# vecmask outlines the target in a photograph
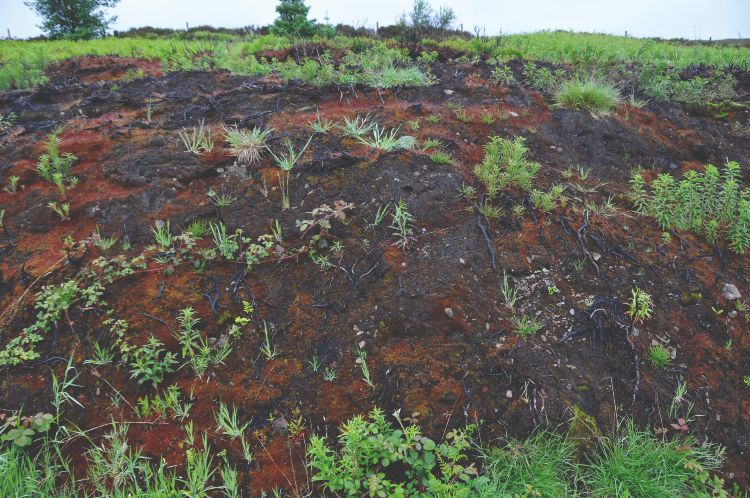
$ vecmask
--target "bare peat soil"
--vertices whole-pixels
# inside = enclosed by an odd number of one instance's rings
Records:
[[[137,255],[154,242],[151,229],[158,220],[170,220],[174,233],[195,219],[222,220],[230,233],[239,228],[254,238],[268,232],[278,218],[286,249],[306,244],[294,222],[318,206],[342,200],[355,204],[346,225],[334,221],[327,243],[341,242],[341,256],[329,255],[334,266],[323,271],[307,257],[272,258],[247,272],[242,264],[212,262],[200,273],[188,264],[167,269],[149,257],[148,268],[109,286],[102,297],[117,317],[129,321],[128,341],[139,345],[152,333],[174,352],[180,348],[173,336],[178,310],[192,305],[201,319],[199,328],[212,338],[221,338],[244,300],[254,303],[258,318],[224,363],[199,380],[186,368],[168,376],[163,386],[175,383],[194,397],[190,420],[240,467],[242,483],[256,493],[278,486],[291,489],[305,481],[304,435],[334,433],[337,423],[378,405],[388,412],[399,409],[437,439],[449,428],[482,421],[480,433],[484,445],[507,435],[524,436],[540,425],[565,428],[575,408],[594,417],[601,431],[610,431],[621,416],[676,434],[667,415],[678,381],[688,383],[689,433],[727,446],[726,476],[746,487],[750,481],[750,395],[741,378],[750,374],[750,316],[722,296],[723,283],[735,284],[745,300],[750,296],[749,259],[682,232],[667,243],[653,221],[636,215],[626,197],[631,168],[642,164],[649,178],[662,171],[678,175],[707,163],[740,162],[745,180],[750,182],[750,138],[704,111],[653,102],[640,109],[624,105],[605,118],[551,107],[543,96],[520,87],[500,87],[489,81],[489,66],[435,63],[435,86],[389,90],[307,86],[299,83],[205,72],[162,74],[144,61],[145,78],[113,82],[139,61],[109,59],[103,63],[91,58],[59,67],[50,84],[37,90],[0,93],[0,113],[16,112],[18,123],[0,135],[0,178],[18,175],[24,188],[15,194],[0,191],[5,228],[0,231],[0,312],[18,309],[2,330],[3,344],[34,320],[33,298],[43,285],[59,283],[102,252],[95,246],[72,260],[64,256],[63,237],[83,239],[96,230],[131,243],[126,252],[117,245],[106,254]],[[66,417],[85,429],[135,417],[129,405],[154,389],[130,380],[127,366],[83,366],[96,341],[111,345],[100,309],[74,309],[41,344],[41,359],[2,371],[0,409],[48,410],[52,370],[59,373],[70,354],[82,373],[76,395],[84,408],[70,407]],[[316,114],[333,121],[364,114],[417,139],[438,138],[455,163],[437,165],[422,151],[378,152],[335,132],[315,136],[290,180],[291,209],[282,210],[274,161],[267,153],[259,166],[237,167],[220,139],[221,125],[273,126],[272,149],[280,150],[284,136],[304,145]],[[471,173],[491,135],[526,137],[531,159],[543,165],[534,185],[545,190],[562,182],[571,201],[547,214],[535,209],[521,191],[506,191],[501,199],[504,215],[488,222],[458,192],[462,182],[478,186]],[[61,149],[79,157],[72,170],[80,182],[67,196],[71,220],[63,222],[46,205],[60,195],[33,170],[48,132],[62,126]],[[184,465],[183,430],[177,422],[158,420],[131,426],[128,437],[150,457],[163,456],[170,465]],[[240,444],[217,435],[213,415],[219,400],[237,406],[242,420],[251,420],[254,463],[243,466]],[[371,228],[378,206],[403,200],[415,219],[416,238],[405,252],[395,246],[389,219]],[[202,121],[214,129],[218,147],[208,155],[186,153],[177,133]],[[653,296],[655,315],[628,332],[624,303],[636,285]],[[646,359],[653,342],[674,350],[672,365],[658,370]],[[513,317],[532,316],[545,326],[525,341],[514,332]],[[515,312],[506,308],[501,290],[504,270],[521,289]],[[270,361],[260,354],[263,319],[279,355]],[[209,188],[236,198],[229,208],[217,209],[205,195]],[[374,389],[365,383],[356,360],[358,347],[365,348]],[[295,439],[287,437],[286,424],[301,417],[305,428]],[[590,172],[587,178],[564,172],[579,165]],[[324,381],[322,370],[336,366],[336,380]],[[461,104],[466,116],[459,120],[448,103]],[[116,390],[128,401],[114,407],[110,399]],[[522,218],[510,215],[514,204],[527,207]],[[616,211],[597,210],[611,195]],[[78,446],[66,449],[85,469]],[[748,116],[731,113],[728,119],[748,124]],[[316,356],[322,366],[316,374],[307,362]],[[481,124],[483,113],[496,117],[493,124]],[[406,122],[420,119],[418,131]],[[211,246],[210,235],[198,245]]]

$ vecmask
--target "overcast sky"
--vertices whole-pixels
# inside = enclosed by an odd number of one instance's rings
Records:
[[[648,36],[714,39],[725,38],[750,37],[750,0],[441,0],[432,0],[433,7],[452,6],[465,30],[472,31],[475,26],[483,27],[487,34],[527,32],[545,29],[568,29],[576,31],[590,31],[639,36]],[[112,13],[119,17],[113,28],[121,30],[146,25],[158,27],[184,28],[186,21],[191,26],[206,24],[225,27],[269,24],[275,17],[275,0],[122,0]],[[382,25],[392,24],[399,15],[411,6],[411,0],[306,0],[311,8],[310,15],[320,21],[328,15],[330,22],[372,27],[378,22]],[[39,35],[39,20],[24,4],[23,0],[0,0],[0,32],[4,38],[9,28],[13,37],[27,37]]]

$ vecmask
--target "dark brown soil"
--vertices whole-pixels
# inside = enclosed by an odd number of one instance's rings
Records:
[[[127,61],[150,76],[127,82],[110,64],[87,61],[60,64],[51,85],[35,90],[0,94],[0,113],[16,112],[19,124],[0,135],[0,178],[19,175],[22,192],[0,193],[5,229],[0,232],[0,310],[7,311],[20,299],[20,311],[3,328],[2,343],[33,320],[33,295],[43,285],[64,280],[102,251],[92,247],[83,261],[61,260],[64,236],[84,239],[96,229],[131,241],[133,257],[153,242],[154,221],[170,219],[175,229],[197,218],[222,219],[230,231],[240,228],[253,237],[269,232],[276,218],[282,224],[285,248],[303,246],[295,221],[317,206],[343,200],[356,204],[349,224],[334,223],[329,240],[343,243],[343,257],[323,272],[307,256],[260,264],[245,275],[244,266],[213,262],[201,274],[185,264],[169,275],[151,259],[147,269],[109,286],[103,297],[118,317],[130,322],[129,340],[139,344],[152,332],[172,350],[179,349],[172,334],[179,309],[194,307],[208,336],[220,336],[224,314],[238,315],[242,300],[253,301],[281,355],[269,362],[259,352],[261,335],[247,333],[224,364],[199,381],[186,368],[165,379],[195,393],[191,418],[197,431],[208,430],[215,448],[228,450],[231,460],[241,462],[241,445],[216,435],[213,418],[219,400],[237,405],[243,420],[252,420],[255,463],[241,468],[241,482],[256,494],[280,486],[290,490],[305,480],[303,438],[291,440],[274,429],[268,418],[303,419],[306,433],[330,433],[344,419],[378,405],[389,412],[399,408],[437,438],[448,428],[480,421],[484,444],[506,435],[526,436],[537,426],[566,424],[575,405],[595,418],[602,431],[610,431],[618,417],[632,416],[640,424],[671,429],[666,415],[679,379],[687,382],[691,411],[690,434],[727,446],[726,478],[745,487],[749,484],[750,398],[741,378],[750,374],[750,317],[721,296],[724,282],[735,284],[746,300],[750,293],[748,258],[684,233],[666,245],[656,224],[635,214],[624,195],[632,166],[643,165],[649,175],[667,171],[677,175],[710,162],[738,161],[750,182],[750,137],[723,121],[667,103],[650,103],[642,109],[623,106],[606,118],[550,107],[542,96],[519,87],[506,88],[490,83],[486,66],[435,64],[436,86],[390,91],[312,86],[218,73],[175,73],[164,76],[150,66]],[[219,134],[222,124],[273,126],[275,148],[286,135],[303,144],[316,113],[333,120],[368,113],[386,127],[403,125],[400,133],[440,139],[457,164],[436,165],[421,151],[379,153],[332,134],[315,137],[290,182],[291,209],[282,211],[278,191],[261,195],[261,177],[274,167],[269,157],[250,171],[233,167],[231,157],[220,152],[199,156],[187,153],[176,133],[203,120]],[[97,340],[110,343],[97,310],[72,310],[70,324],[63,324],[41,345],[42,359],[4,371],[0,389],[0,409],[49,410],[50,370],[59,372],[71,353],[82,373],[77,397],[85,409],[69,408],[68,417],[84,428],[136,418],[126,404],[113,408],[109,396],[117,389],[131,404],[154,389],[129,381],[127,368],[83,366]],[[532,159],[543,164],[535,184],[544,189],[561,182],[580,184],[567,206],[544,215],[519,191],[503,193],[504,216],[491,222],[488,232],[497,259],[494,270],[476,215],[457,192],[462,183],[474,183],[472,172],[490,135],[526,137]],[[62,126],[62,149],[79,157],[72,171],[81,181],[68,195],[72,220],[63,222],[45,205],[59,196],[33,170],[48,131]],[[134,425],[129,435],[149,455],[182,465],[184,432],[172,422]],[[405,253],[396,247],[387,222],[368,231],[378,206],[403,198],[416,220],[417,239]],[[521,288],[518,310],[545,323],[543,330],[524,341],[515,333],[500,290],[505,270]],[[653,295],[655,314],[630,334],[617,324],[625,301],[636,285]],[[670,367],[656,370],[645,358],[653,340],[677,350]],[[307,364],[313,356],[338,368],[338,379],[328,383]],[[355,352],[363,340],[375,389],[362,382]],[[218,212],[205,195],[209,188],[233,195],[238,201]],[[608,311],[601,331],[584,311],[590,298]],[[609,215],[586,213],[585,206],[600,205],[611,196],[618,209]],[[564,178],[564,171],[579,165],[591,171],[587,180]],[[462,103],[471,122],[456,119],[447,102]],[[527,206],[522,221],[509,215],[514,202]],[[728,120],[748,123],[747,111],[731,112]],[[483,111],[499,116],[493,125],[479,123]],[[404,122],[420,118],[421,128],[413,133]],[[146,121],[146,99],[153,100],[153,119]],[[423,120],[429,113],[441,117],[435,126]],[[219,292],[215,308],[205,293]]]

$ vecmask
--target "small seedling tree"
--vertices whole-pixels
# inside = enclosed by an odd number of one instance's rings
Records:
[[[304,0],[280,0],[276,8],[278,16],[270,28],[271,33],[276,35],[309,37],[315,34],[316,28],[315,19],[308,19],[309,6],[305,5]]]

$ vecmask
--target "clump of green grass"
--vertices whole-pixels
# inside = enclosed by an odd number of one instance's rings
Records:
[[[526,156],[528,149],[525,145],[523,136],[511,140],[493,136],[484,147],[485,151],[484,161],[475,167],[474,172],[478,179],[485,185],[488,197],[493,198],[502,190],[511,184],[523,190],[531,190],[532,182],[540,167],[539,164],[528,160]]]
[[[687,441],[678,440],[666,442],[656,439],[650,432],[637,430],[632,421],[627,421],[623,431],[615,438],[602,439],[601,454],[589,463],[581,466],[581,474],[582,482],[593,491],[593,496],[621,496],[659,498],[668,498],[680,496],[692,496],[693,486],[705,487],[694,481],[698,473],[698,468],[702,472],[718,468],[723,460],[723,448],[711,444],[695,445],[690,437]]]
[[[574,467],[572,463],[574,450],[573,444],[563,437],[548,431],[541,431],[522,441],[512,439],[503,447],[491,450],[484,455],[484,475],[490,480],[487,489],[487,496],[537,496],[528,494],[529,487],[542,496],[559,497],[570,496],[574,490],[571,484]]]
[[[256,127],[251,130],[247,130],[239,129],[236,125],[230,128],[224,128],[225,138],[230,147],[230,152],[237,157],[238,163],[254,164],[259,162],[262,156],[263,151],[267,148],[266,143],[268,138],[272,131],[271,129],[265,129]]]
[[[606,114],[619,105],[622,99],[618,90],[614,85],[604,82],[593,80],[584,81],[578,80],[570,80],[561,84],[555,94],[555,101],[557,106],[580,111],[588,111],[597,114]]]

